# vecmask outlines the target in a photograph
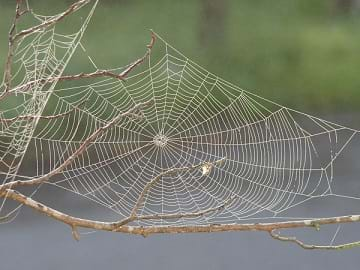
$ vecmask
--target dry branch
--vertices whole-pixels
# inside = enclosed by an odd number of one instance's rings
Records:
[[[145,197],[150,190],[162,177],[172,175],[186,171],[187,172],[193,171],[199,168],[201,168],[205,166],[209,166],[213,167],[216,165],[221,165],[225,160],[225,158],[223,158],[213,162],[204,162],[196,165],[185,167],[177,168],[173,168],[165,171],[161,173],[154,178],[146,184],[138,198],[136,203],[133,208],[132,213],[131,211],[130,218],[131,218],[135,217],[137,212],[141,206],[144,201]]]
[[[132,63],[120,74],[122,77],[126,77],[132,70],[141,64],[148,58],[155,43],[156,39],[156,38],[155,34],[151,31],[151,38],[150,42],[147,46],[147,50],[144,56],[138,59]]]
[[[144,55],[140,58],[128,65],[122,72],[118,74],[114,72],[107,70],[97,70],[93,72],[89,73],[82,73],[71,75],[66,75],[58,77],[53,77],[35,80],[28,82],[17,87],[11,90],[6,90],[6,95],[13,93],[25,92],[33,86],[37,84],[47,84],[55,82],[68,81],[83,79],[87,79],[103,77],[108,77],[120,80],[125,80],[131,71],[140,65],[148,58],[155,43],[156,39],[155,33],[151,32],[151,38],[150,42],[147,46],[146,45],[147,49]],[[0,100],[3,98],[0,96]]]
[[[169,214],[164,214],[146,215],[138,216],[137,213],[144,201],[146,196],[152,187],[165,176],[173,175],[179,173],[186,171],[186,172],[190,172],[203,167],[204,166],[209,166],[213,167],[216,165],[220,165],[224,162],[225,158],[223,158],[213,162],[203,162],[196,165],[185,167],[175,168],[169,169],[159,174],[151,180],[145,185],[136,202],[129,216],[122,220],[117,223],[117,227],[120,227],[133,221],[157,219],[159,220],[164,219],[189,218],[202,216],[211,212],[219,211],[229,204],[233,198],[227,200],[219,206],[211,208],[196,212],[181,213]]]
[[[63,163],[48,173],[40,177],[29,180],[15,180],[2,185],[0,185],[0,191],[20,186],[28,186],[37,185],[43,183],[47,181],[52,177],[60,173],[67,167],[74,162],[74,160],[82,154],[98,137],[106,132],[111,128],[117,124],[119,120],[130,115],[131,116],[138,110],[140,110],[153,103],[151,100],[146,102],[136,104],[134,107],[125,112],[120,114],[112,119],[110,122],[94,131],[90,136],[86,138],[82,144],[75,150],[73,154],[68,157]]]
[[[336,246],[320,246],[303,244],[299,240],[295,241],[294,238],[289,239],[285,237],[279,237],[273,230],[285,229],[306,228],[318,228],[323,225],[352,223],[356,222],[360,222],[360,215],[355,215],[334,217],[282,222],[265,223],[231,224],[218,224],[200,225],[178,226],[160,226],[148,227],[123,225],[119,227],[119,222],[102,222],[94,220],[84,219],[71,216],[49,207],[26,196],[12,189],[0,191],[0,197],[5,197],[16,201],[54,219],[69,225],[74,233],[78,227],[85,228],[108,231],[113,231],[131,234],[147,236],[152,234],[173,233],[202,233],[219,232],[242,231],[262,231],[270,233],[273,238],[277,240],[294,242],[304,248],[311,249],[326,249],[333,250],[350,248],[355,247],[360,245],[359,241]]]
[[[216,212],[223,210],[229,205],[232,203],[235,198],[235,196],[233,197],[228,198],[230,199],[225,200],[225,202],[218,206],[206,209],[201,211],[195,212],[182,213],[166,214],[160,214],[148,215],[138,216],[137,215],[136,220],[152,220],[156,219],[159,220],[164,219],[162,220],[169,219],[170,219],[191,218],[203,216],[211,213]]]
[[[313,249],[333,250],[349,249],[355,247],[359,247],[360,245],[360,241],[354,241],[354,242],[337,245],[319,245],[307,244],[297,239],[296,237],[282,236],[278,233],[275,232],[275,230],[270,230],[272,231],[269,231],[270,236],[276,240],[287,242],[291,242],[296,244],[300,246],[301,248],[306,249],[315,250]]]
[[[91,1],[89,0],[78,0],[67,8],[65,11],[59,14],[54,16],[50,19],[43,22],[42,23],[29,28],[21,31],[16,34],[12,38],[14,42],[21,38],[31,34],[49,27],[59,22],[69,15],[75,12]]]
[[[14,38],[17,24],[21,16],[25,14],[28,10],[21,11],[22,0],[17,0],[16,3],[15,14],[12,25],[11,25],[8,36],[8,54],[7,54],[5,66],[4,71],[4,83],[5,87],[4,91],[0,96],[0,100],[4,97],[6,96],[9,91],[11,86],[12,72],[12,61],[16,45]]]
[[[12,65],[14,53],[16,47],[19,40],[31,34],[49,27],[59,22],[69,15],[78,10],[86,4],[90,2],[90,0],[81,0],[77,1],[68,7],[64,12],[52,17],[51,19],[47,20],[42,23],[16,33],[17,24],[21,16],[25,14],[31,10],[26,9],[21,11],[21,7],[23,0],[17,0],[15,16],[9,32],[8,39],[8,52],[5,65],[4,72],[4,82],[5,88],[3,92],[0,96],[0,100],[6,97],[10,93],[12,77]]]
[[[46,120],[50,120],[59,118],[64,117],[79,109],[80,107],[86,103],[86,100],[85,100],[72,109],[65,112],[53,115],[44,116],[32,115],[21,115],[11,118],[0,118],[0,124],[1,122],[5,123],[10,124],[16,121],[27,120],[41,119]]]

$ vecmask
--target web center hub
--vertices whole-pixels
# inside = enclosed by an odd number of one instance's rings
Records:
[[[157,147],[161,147],[162,148],[166,146],[168,142],[168,137],[163,134],[158,134],[154,137],[153,142]]]

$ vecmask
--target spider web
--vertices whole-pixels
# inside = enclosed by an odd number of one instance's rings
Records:
[[[75,51],[83,35],[97,4],[96,0],[88,15],[80,26],[78,31],[70,34],[63,34],[56,30],[55,25],[47,28],[41,29],[19,40],[13,58],[13,73],[12,80],[15,85],[12,90],[16,93],[16,99],[8,101],[9,104],[0,104],[4,107],[0,112],[0,117],[4,119],[21,115],[32,115],[37,116],[41,115],[56,84],[56,81],[49,83],[50,78],[60,77]],[[5,123],[0,126],[0,135],[2,139],[0,143],[1,154],[0,159],[0,176],[5,178],[3,182],[13,180],[17,173],[38,121],[29,121],[25,119],[12,122],[9,124]],[[60,15],[50,16],[46,16],[37,14],[32,11],[30,12],[38,24],[46,23]],[[0,86],[1,93],[4,89],[4,82]],[[28,9],[30,10],[27,2]]]
[[[333,197],[358,199],[358,192],[343,194],[338,193],[334,170],[336,161],[360,133],[356,130],[333,123],[277,104],[238,87],[209,72],[182,54],[158,35],[153,52],[141,69],[123,81],[112,78],[100,78],[87,80],[84,84],[53,84],[45,89],[41,84],[25,94],[20,91],[25,97],[21,106],[1,111],[1,116],[25,114],[42,115],[45,105],[54,114],[67,114],[63,117],[1,124],[1,138],[11,138],[1,142],[0,152],[3,163],[11,156],[12,164],[0,173],[4,183],[16,178],[28,179],[44,175],[64,162],[92,133],[108,123],[121,113],[127,111],[139,103],[153,100],[154,104],[141,110],[142,118],[124,118],[100,137],[60,174],[44,184],[71,192],[111,210],[120,218],[128,217],[145,187],[154,177],[171,168],[180,168],[225,159],[223,165],[182,172],[162,177],[145,195],[143,203],[137,212],[141,215],[158,215],[195,213],[220,207],[203,215],[170,219],[152,219],[136,221],[137,225],[184,225],[224,223],[235,223],[250,219],[290,218],[291,209],[308,201]],[[26,71],[21,84],[40,78],[61,74],[79,42],[87,21],[78,33],[66,36],[55,34],[54,29],[35,34],[33,40],[18,49],[17,58]],[[18,171],[23,159],[32,160],[33,173]],[[55,50],[66,49],[62,59],[55,56]],[[37,60],[44,50],[48,50],[41,61]],[[119,73],[127,67],[112,69]],[[89,57],[90,63],[97,70],[95,62]],[[230,197],[230,203],[220,208]]]

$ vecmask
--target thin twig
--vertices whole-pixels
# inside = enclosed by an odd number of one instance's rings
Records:
[[[227,206],[232,202],[235,197],[232,197],[227,200],[222,204],[218,206],[195,212],[176,213],[168,214],[161,214],[143,215],[137,216],[136,214],[127,218],[125,218],[117,223],[117,228],[113,230],[117,232],[117,229],[121,227],[134,221],[149,220],[166,220],[173,219],[188,218],[192,218],[199,217],[215,212],[223,210]]]
[[[79,0],[69,6],[65,11],[52,17],[51,19],[47,20],[46,20],[40,24],[34,26],[19,32],[13,37],[13,41],[17,41],[19,39],[28,35],[36,32],[49,27],[59,22],[69,15],[75,12],[91,1],[89,0]]]
[[[8,35],[8,50],[4,71],[4,83],[5,87],[4,91],[0,96],[0,100],[5,97],[8,93],[11,87],[12,73],[12,60],[13,58],[16,45],[15,38],[16,27],[21,16],[28,12],[30,10],[27,10],[21,11],[21,7],[23,0],[17,0],[16,3],[15,14],[12,25],[11,26]]]
[[[147,46],[147,50],[143,57],[140,58],[135,61],[126,68],[120,75],[120,76],[125,77],[135,68],[141,64],[150,56],[151,52],[156,40],[156,35],[151,30],[151,38],[150,42]]]
[[[139,220],[162,219],[167,219],[186,218],[197,217],[202,216],[211,212],[218,211],[222,209],[232,202],[233,198],[230,198],[221,205],[213,208],[211,208],[196,212],[181,213],[169,214],[162,214],[146,215],[138,216],[137,213],[139,209],[143,203],[146,196],[150,190],[162,177],[166,176],[171,175],[185,171],[189,172],[204,166],[212,166],[219,165],[224,162],[225,157],[214,162],[203,162],[199,164],[191,166],[176,168],[169,169],[159,174],[147,183],[140,194],[129,216],[130,217],[125,218],[117,223],[117,227],[120,227],[131,222]]]
[[[64,117],[70,114],[76,110],[78,110],[81,106],[85,104],[87,100],[85,100],[72,109],[67,111],[63,113],[52,115],[45,116],[31,115],[22,115],[11,118],[0,118],[0,122],[7,123],[12,123],[16,121],[27,120],[42,119],[46,120],[50,120],[59,118]]]
[[[319,245],[307,244],[299,240],[295,237],[286,236],[282,236],[279,234],[274,231],[276,230],[270,230],[269,233],[273,239],[280,240],[278,241],[292,242],[300,246],[301,248],[306,249],[315,250],[313,249],[333,250],[349,249],[355,247],[359,247],[360,245],[360,241],[356,241],[348,243],[337,245]]]
[[[224,158],[211,162],[203,162],[196,165],[185,167],[177,168],[173,168],[165,171],[159,174],[146,184],[139,196],[136,203],[133,208],[132,210],[129,218],[133,218],[136,217],[136,214],[139,209],[143,203],[145,198],[145,197],[150,190],[162,177],[176,174],[182,172],[190,172],[195,170],[204,166],[210,166],[214,167],[215,165],[219,165],[223,163],[226,159]]]
[[[68,7],[68,9],[61,13],[42,23],[16,33],[16,27],[20,17],[29,11],[28,9],[21,11],[21,5],[24,0],[17,0],[15,17],[12,25],[9,32],[9,38],[8,52],[5,65],[4,72],[4,83],[5,87],[3,92],[0,96],[0,101],[4,98],[9,95],[11,87],[12,75],[12,65],[14,53],[19,39],[23,38],[28,35],[49,27],[59,22],[69,15],[78,10],[86,4],[90,2],[90,0],[80,0],[74,3]]]
[[[201,211],[195,212],[180,213],[168,214],[162,214],[146,215],[138,216],[137,215],[136,220],[149,220],[174,219],[187,218],[191,218],[203,216],[211,213],[220,211],[224,209],[230,204],[231,204],[236,197],[235,196],[225,200],[225,202],[218,206],[206,209]]]
[[[75,150],[73,154],[68,157],[63,163],[48,173],[40,177],[28,180],[15,180],[2,185],[0,185],[0,191],[3,190],[20,186],[24,186],[37,185],[47,181],[52,177],[60,173],[67,167],[74,162],[74,160],[84,152],[98,137],[107,131],[111,128],[116,125],[119,120],[130,115],[131,117],[135,111],[140,110],[152,104],[152,100],[145,102],[136,104],[134,107],[123,113],[122,113],[115,117],[109,122],[105,125],[99,128],[95,131]]]
[[[57,82],[75,80],[90,78],[109,77],[115,78],[121,80],[122,80],[126,79],[122,76],[113,72],[105,70],[97,70],[97,71],[89,73],[81,73],[73,75],[66,75],[58,77],[53,77],[34,80],[18,86],[12,89],[10,93],[14,93],[25,92],[32,88],[34,85],[41,84],[49,84],[55,82]]]
[[[80,235],[76,227],[77,226],[71,226],[73,238],[78,241],[80,240]]]
[[[131,71],[140,65],[148,58],[155,43],[156,38],[155,34],[151,31],[151,38],[150,43],[146,46],[147,48],[146,53],[140,58],[128,65],[122,72],[118,74],[114,72],[107,70],[97,70],[93,72],[89,73],[81,73],[73,75],[66,75],[58,77],[53,77],[34,80],[21,85],[13,89],[6,94],[8,95],[14,93],[19,93],[19,91],[25,92],[29,89],[31,89],[33,85],[40,84],[47,84],[55,82],[68,81],[83,79],[87,79],[103,77],[108,77],[117,79],[122,81],[125,80]],[[0,98],[1,101],[1,95]]]

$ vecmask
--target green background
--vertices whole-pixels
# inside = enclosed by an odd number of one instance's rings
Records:
[[[279,0],[275,1],[261,0],[224,1],[216,0],[150,1],[146,0],[136,1],[125,0],[117,1],[101,0],[83,40],[89,53],[102,68],[125,65],[143,53],[145,44],[149,41],[149,29],[153,29],[191,59],[217,75],[243,88],[284,105],[305,111],[323,113],[332,112],[353,112],[358,110],[360,98],[360,10],[356,0]],[[0,61],[4,62],[7,49],[7,34],[14,11],[14,1],[0,0]],[[65,9],[72,1],[50,1],[39,0],[30,2],[32,7],[38,14],[54,14]],[[88,62],[72,62],[73,70],[88,70]]]

